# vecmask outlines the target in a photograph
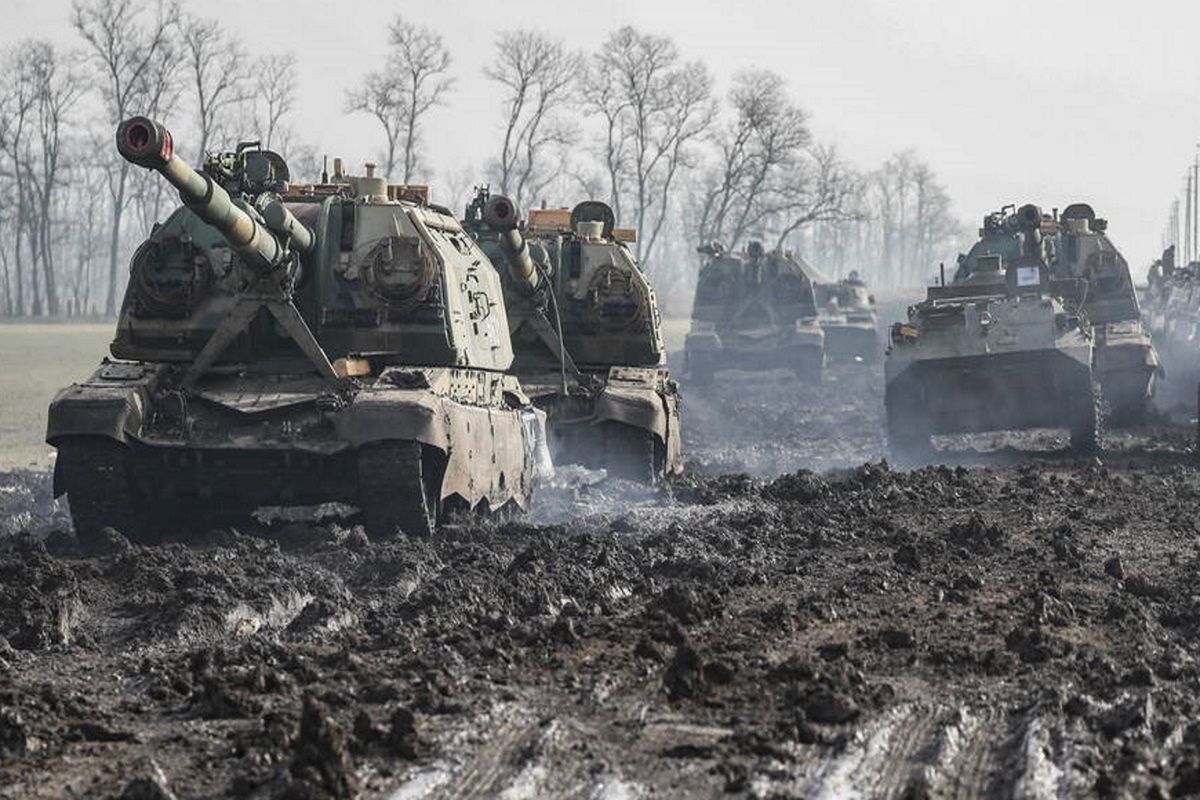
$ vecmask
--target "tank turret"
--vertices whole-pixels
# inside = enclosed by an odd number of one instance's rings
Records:
[[[1043,230],[1046,220],[1040,208],[1033,204],[1016,205],[1009,204],[985,216],[983,225],[979,230],[979,241],[965,254],[959,255],[958,266],[951,281],[956,284],[1003,284],[1009,277],[1010,268],[1047,267],[1052,259],[1052,244],[1046,245]]]
[[[1038,207],[1032,204],[1025,204],[1018,209],[1015,215],[1015,227],[1020,231],[1022,239],[1022,254],[1024,259],[1033,262],[1044,263],[1045,254],[1042,248],[1042,213]]]
[[[243,331],[247,329],[260,309],[266,308],[322,375],[332,379],[338,373],[293,302],[294,279],[300,265],[295,253],[313,250],[315,235],[299,222],[270,188],[276,182],[269,155],[261,151],[241,160],[239,179],[247,183],[255,203],[234,200],[212,175],[195,171],[174,152],[174,137],[162,124],[140,115],[121,122],[115,135],[118,152],[132,164],[159,172],[177,190],[186,208],[217,233],[237,256],[236,263],[243,271],[244,288],[231,311],[221,321],[185,375],[184,386],[194,385]],[[241,148],[234,156],[243,156]],[[268,228],[267,217],[274,223]]]

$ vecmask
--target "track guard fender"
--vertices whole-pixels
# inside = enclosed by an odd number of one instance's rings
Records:
[[[150,391],[163,370],[161,366],[106,362],[87,381],[72,385],[60,391],[51,402],[48,412],[46,442],[55,446],[64,438],[72,436],[98,436],[112,439],[124,444],[137,437],[142,429],[150,403]]]
[[[376,391],[368,390],[358,393],[348,408],[338,414],[335,424],[338,436],[354,447],[386,440],[413,440],[446,452],[450,446],[449,417],[450,410],[445,407],[445,399],[425,391],[391,389]]]
[[[446,457],[440,492],[442,500],[456,494],[473,506],[485,499],[496,509],[512,499],[524,508],[532,487],[533,471],[521,412],[516,410],[466,406],[423,390],[386,389],[361,391],[347,409],[340,413],[335,424],[339,436],[355,448],[373,442],[389,440],[410,440],[434,448]]]
[[[594,423],[612,421],[651,431],[665,444],[668,438],[669,399],[659,387],[659,375],[657,370],[644,368],[629,368],[615,367],[610,370],[607,382],[597,399],[594,409]]]

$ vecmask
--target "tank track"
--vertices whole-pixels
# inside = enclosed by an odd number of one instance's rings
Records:
[[[1100,454],[1103,449],[1103,431],[1102,394],[1098,382],[1092,381],[1089,387],[1080,389],[1074,401],[1076,410],[1070,426],[1070,446],[1073,453],[1080,456],[1091,456]]]
[[[101,541],[103,528],[114,528],[130,540],[142,544],[154,544],[160,541],[146,506],[135,491],[130,479],[127,447],[118,442],[102,437],[74,437],[60,443],[57,467],[68,499],[76,535],[83,546],[92,546]]]
[[[364,445],[358,452],[358,480],[359,506],[364,515],[366,532],[373,539],[391,538],[398,531],[413,537],[430,537],[437,528],[440,509],[440,481],[436,482],[422,445],[417,442],[406,441],[402,442],[389,441]]]

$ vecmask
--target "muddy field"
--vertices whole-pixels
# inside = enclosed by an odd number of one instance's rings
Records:
[[[9,472],[0,481],[0,798],[308,798],[753,796],[770,797],[1180,796],[1200,793],[1200,475],[1192,465],[1188,427],[1166,425],[1111,436],[1104,461],[1077,462],[1053,451],[1064,443],[1053,433],[944,442],[951,465],[899,472],[882,462],[881,379],[862,365],[841,365],[814,388],[783,374],[741,375],[703,397],[689,392],[685,412],[692,469],[670,485],[652,491],[564,469],[529,520],[454,525],[431,541],[370,542],[351,518],[258,521],[150,550],[131,545],[115,531],[100,553],[80,553],[44,472]]]

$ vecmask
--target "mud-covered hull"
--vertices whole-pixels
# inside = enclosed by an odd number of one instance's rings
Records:
[[[702,384],[711,380],[715,373],[724,370],[764,371],[778,369],[788,369],[805,378],[819,377],[825,363],[826,336],[819,326],[814,325],[791,331],[778,331],[765,335],[750,335],[734,333],[692,332],[685,341],[685,358],[687,374],[696,382]]]
[[[1159,356],[1141,322],[1135,320],[1126,322],[1097,326],[1094,371],[1109,411],[1110,425],[1137,424],[1144,418],[1150,399],[1153,395],[1160,366]]]
[[[587,386],[568,377],[568,390],[564,393],[561,373],[520,374],[522,385],[537,407],[545,412],[550,453],[555,464],[574,463],[630,479],[652,481],[664,476],[681,472],[683,468],[679,389],[664,367],[613,367],[583,371]]]
[[[178,390],[173,370],[160,364],[108,363],[85,382],[63,389],[50,406],[47,441],[60,449],[55,492],[71,495],[73,509],[93,492],[85,470],[72,462],[97,459],[115,491],[128,491],[134,504],[145,508],[246,510],[263,505],[306,505],[338,501],[359,506],[369,518],[381,499],[393,515],[405,513],[404,505],[426,505],[430,523],[446,503],[462,508],[528,506],[540,461],[536,447],[545,416],[528,404],[510,402],[520,397],[510,377],[471,370],[388,370],[376,379],[329,381],[312,376],[212,374],[190,391]],[[392,477],[368,475],[382,448],[394,448],[395,469]],[[89,526],[103,519],[82,519]]]

